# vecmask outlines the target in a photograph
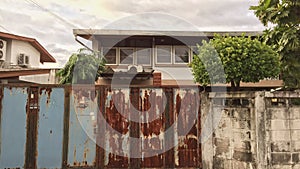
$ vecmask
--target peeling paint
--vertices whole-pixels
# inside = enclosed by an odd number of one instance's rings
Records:
[[[129,134],[129,124],[128,120],[129,110],[129,100],[125,99],[129,97],[129,89],[114,89],[109,91],[107,95],[107,100],[105,106],[105,115],[107,123],[114,130],[120,134],[114,134],[113,131],[108,130],[105,135],[106,137],[106,146],[109,151],[106,156],[105,164],[110,167],[121,167],[121,168],[129,166],[128,162],[129,152],[129,146],[128,142]],[[123,157],[112,153],[110,152],[116,152],[123,155]]]
[[[199,158],[198,149],[200,149],[198,142],[199,133],[198,124],[198,113],[199,103],[197,102],[199,99],[197,95],[195,90],[191,89],[179,89],[174,91],[174,95],[177,95],[174,99],[175,102],[174,107],[177,124],[175,131],[178,134],[175,134],[175,139],[178,139],[178,145],[174,148],[175,154],[174,152],[175,160],[175,165],[179,167],[193,167],[197,166],[198,158]]]
[[[64,103],[64,88],[48,88],[46,89],[40,89],[39,102],[40,107],[38,124],[38,144],[37,151],[39,154],[37,160],[37,168],[60,168],[62,161],[63,129],[64,105],[60,103]]]
[[[140,94],[140,100],[141,104],[140,111],[143,113],[141,118],[142,122],[140,125],[141,130],[140,133],[141,143],[141,147],[143,154],[141,167],[163,167],[163,154],[155,154],[152,153],[156,152],[164,152],[164,119],[163,115],[164,111],[164,103],[166,103],[166,99],[163,93],[162,89],[141,89]],[[148,156],[154,154],[153,155],[152,157],[148,157]]]
[[[92,89],[85,89],[84,91],[78,90],[73,90],[71,94],[70,105],[70,110],[69,133],[69,145],[68,166],[95,166],[96,150],[96,144],[95,139],[96,137],[94,132],[95,122],[90,116],[92,112],[98,112],[97,107],[96,91]]]
[[[0,164],[0,168],[23,168],[25,161],[26,132],[26,109],[25,109],[27,101],[27,97],[28,97],[26,89],[21,88],[9,87],[11,88],[4,87],[3,91],[3,95],[1,117],[1,141]]]

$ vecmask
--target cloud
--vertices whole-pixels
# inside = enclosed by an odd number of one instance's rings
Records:
[[[197,27],[194,25],[181,18],[171,15],[164,13],[159,13],[149,12],[147,13],[142,13],[133,15],[116,20],[104,26],[104,29],[115,29],[132,30],[130,29],[137,30],[157,30],[174,31],[179,30],[192,31],[196,31]]]
[[[167,13],[176,17],[180,17],[194,25],[198,27],[204,27],[209,28],[209,27],[222,29],[231,26],[236,29],[245,29],[246,27],[250,30],[259,28],[263,29],[262,25],[257,18],[253,15],[248,14],[253,12],[249,10],[250,5],[255,5],[257,2],[257,0],[252,1],[234,0],[196,0],[174,1],[167,0],[163,1],[159,0],[138,0],[140,1],[132,0],[127,0],[126,3],[122,3],[118,0],[111,0],[109,1],[103,1],[104,6],[109,6],[111,11],[117,11],[117,13],[135,14],[147,12],[162,12]],[[178,25],[172,25],[175,27]]]
[[[65,53],[63,54],[67,54],[70,52],[65,48],[57,46],[59,45],[54,44],[50,44],[45,47],[49,50],[50,53],[56,54]]]

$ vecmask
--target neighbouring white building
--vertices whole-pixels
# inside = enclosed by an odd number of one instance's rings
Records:
[[[56,83],[55,70],[47,69],[41,69],[40,67],[46,62],[50,62],[55,63],[56,61],[54,57],[35,39],[27,37],[21,36],[16,35],[8,33],[0,32],[0,75],[1,83],[36,83],[47,84]]]

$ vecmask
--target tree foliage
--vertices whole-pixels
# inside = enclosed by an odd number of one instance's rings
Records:
[[[80,49],[77,53],[73,53],[70,57],[68,61],[62,69],[58,71],[56,75],[60,77],[60,84],[69,84],[74,83],[72,84],[81,83],[86,83],[90,84],[95,82],[98,78],[101,72],[105,71],[105,60],[100,56],[99,52],[93,52],[89,51],[86,49]]]
[[[246,82],[257,82],[262,79],[275,77],[279,75],[280,67],[280,57],[271,47],[261,42],[257,39],[252,39],[249,37],[222,37],[217,35],[208,42],[203,41],[201,46],[198,45],[198,50],[199,54],[194,56],[191,66],[195,81],[205,86],[209,84],[222,83],[231,83],[232,89],[238,90],[241,81]]]
[[[250,9],[255,11],[256,15],[265,26],[272,24],[271,28],[265,30],[263,38],[265,42],[273,47],[278,52],[282,55],[282,78],[286,86],[290,88],[300,88],[300,0],[260,0],[258,6],[252,6]]]

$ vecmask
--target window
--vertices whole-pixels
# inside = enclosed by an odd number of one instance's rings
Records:
[[[151,63],[151,48],[137,48],[136,54],[137,60],[136,58],[137,65],[150,65]]]
[[[103,51],[104,58],[106,59],[106,63],[109,64],[117,64],[117,60],[116,59],[117,53],[115,48],[104,48]]]
[[[133,57],[134,49],[132,48],[120,48],[120,64],[133,64]]]
[[[176,64],[185,63],[189,63],[189,49],[190,51],[189,47],[185,46],[174,46],[174,55],[175,59],[174,60]]]
[[[158,45],[157,47],[156,45],[156,64],[186,64],[190,62],[191,58],[191,50],[189,46],[183,46],[185,45],[179,46],[162,46]]]
[[[171,54],[171,46],[157,46],[156,51],[156,62],[159,64],[170,64],[172,63]]]

